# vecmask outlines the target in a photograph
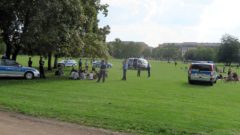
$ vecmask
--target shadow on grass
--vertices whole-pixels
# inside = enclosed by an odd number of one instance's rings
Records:
[[[186,82],[182,82],[182,84],[181,85],[186,88],[210,88],[215,86],[211,86],[209,83],[203,82],[196,82],[192,84],[190,84]]]
[[[74,81],[72,80],[71,80],[67,77],[63,76],[65,77],[47,77],[46,79],[42,79],[38,78],[31,80],[27,80],[23,78],[0,78],[0,89],[1,87],[2,86],[17,85],[29,84],[42,83],[46,83],[61,82],[66,81],[70,80],[68,81]]]

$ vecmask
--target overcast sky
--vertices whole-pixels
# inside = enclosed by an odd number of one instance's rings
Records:
[[[106,3],[110,5],[109,10],[109,14],[107,18],[100,17],[100,25],[110,25],[111,29],[111,34],[107,38],[108,41],[112,41],[116,38],[126,41],[141,41],[145,42],[151,46],[158,46],[158,44],[168,42],[219,42],[222,35],[226,34],[231,34],[238,37],[240,36],[240,0],[102,0],[102,3]]]

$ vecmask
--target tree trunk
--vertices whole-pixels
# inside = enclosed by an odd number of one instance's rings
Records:
[[[54,69],[57,69],[58,57],[59,56],[55,54],[54,57]]]
[[[6,43],[6,54],[5,54],[7,59],[10,59],[11,55],[11,51],[12,49],[11,45]]]
[[[11,56],[12,46],[10,42],[7,34],[5,32],[3,35],[3,41],[5,42],[6,46],[6,50],[5,55],[7,59],[10,59]]]
[[[48,53],[48,70],[51,71],[52,69],[52,53]]]
[[[14,50],[14,53],[12,55],[12,60],[16,61],[17,60],[17,56],[21,48],[19,47],[21,46],[17,46],[16,50]]]

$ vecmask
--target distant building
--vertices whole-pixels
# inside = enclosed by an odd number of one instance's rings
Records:
[[[166,46],[172,44],[176,45],[177,46],[181,49],[182,56],[183,56],[185,55],[187,51],[194,49],[196,49],[198,47],[204,47],[211,48],[215,48],[221,45],[219,44],[221,43],[205,43],[189,42],[185,42],[181,43],[167,43],[159,44],[159,46]]]

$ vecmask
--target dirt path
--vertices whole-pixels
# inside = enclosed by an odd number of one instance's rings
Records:
[[[25,116],[18,114],[6,112],[4,112],[0,110],[0,135],[124,135],[123,133],[119,133],[107,131],[102,129],[91,128],[67,123],[49,120],[39,119]]]

